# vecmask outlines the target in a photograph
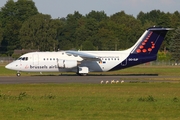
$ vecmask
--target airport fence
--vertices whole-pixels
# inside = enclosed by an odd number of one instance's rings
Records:
[[[152,66],[176,66],[180,65],[180,63],[176,63],[175,61],[152,61],[154,62],[149,62],[141,65]]]
[[[1,64],[5,63],[9,63],[15,60],[14,58],[10,57],[0,57],[0,62]]]

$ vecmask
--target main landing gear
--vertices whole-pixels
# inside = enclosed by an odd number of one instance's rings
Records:
[[[85,73],[76,73],[77,75],[82,76],[87,76],[89,74]]]
[[[88,67],[77,67],[77,75],[84,76],[86,76],[87,75],[89,71]]]

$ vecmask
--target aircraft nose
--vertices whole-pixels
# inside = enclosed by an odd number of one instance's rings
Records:
[[[14,70],[19,70],[18,63],[17,62],[13,62],[8,64],[4,67],[7,69]]]
[[[9,64],[4,67],[7,69],[11,69],[11,65]]]

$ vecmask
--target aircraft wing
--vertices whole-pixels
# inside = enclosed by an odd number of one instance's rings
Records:
[[[76,51],[68,51],[64,52],[68,55],[79,56],[84,60],[91,61],[100,61],[102,60],[97,57],[97,56],[89,54],[84,52]]]

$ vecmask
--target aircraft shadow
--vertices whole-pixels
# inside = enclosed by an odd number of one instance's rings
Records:
[[[86,76],[158,76],[158,74],[89,74]],[[60,75],[54,74],[42,74],[40,75],[41,74],[37,75],[30,75],[33,76],[80,76],[76,74],[69,74],[63,73],[65,74],[58,74]]]

